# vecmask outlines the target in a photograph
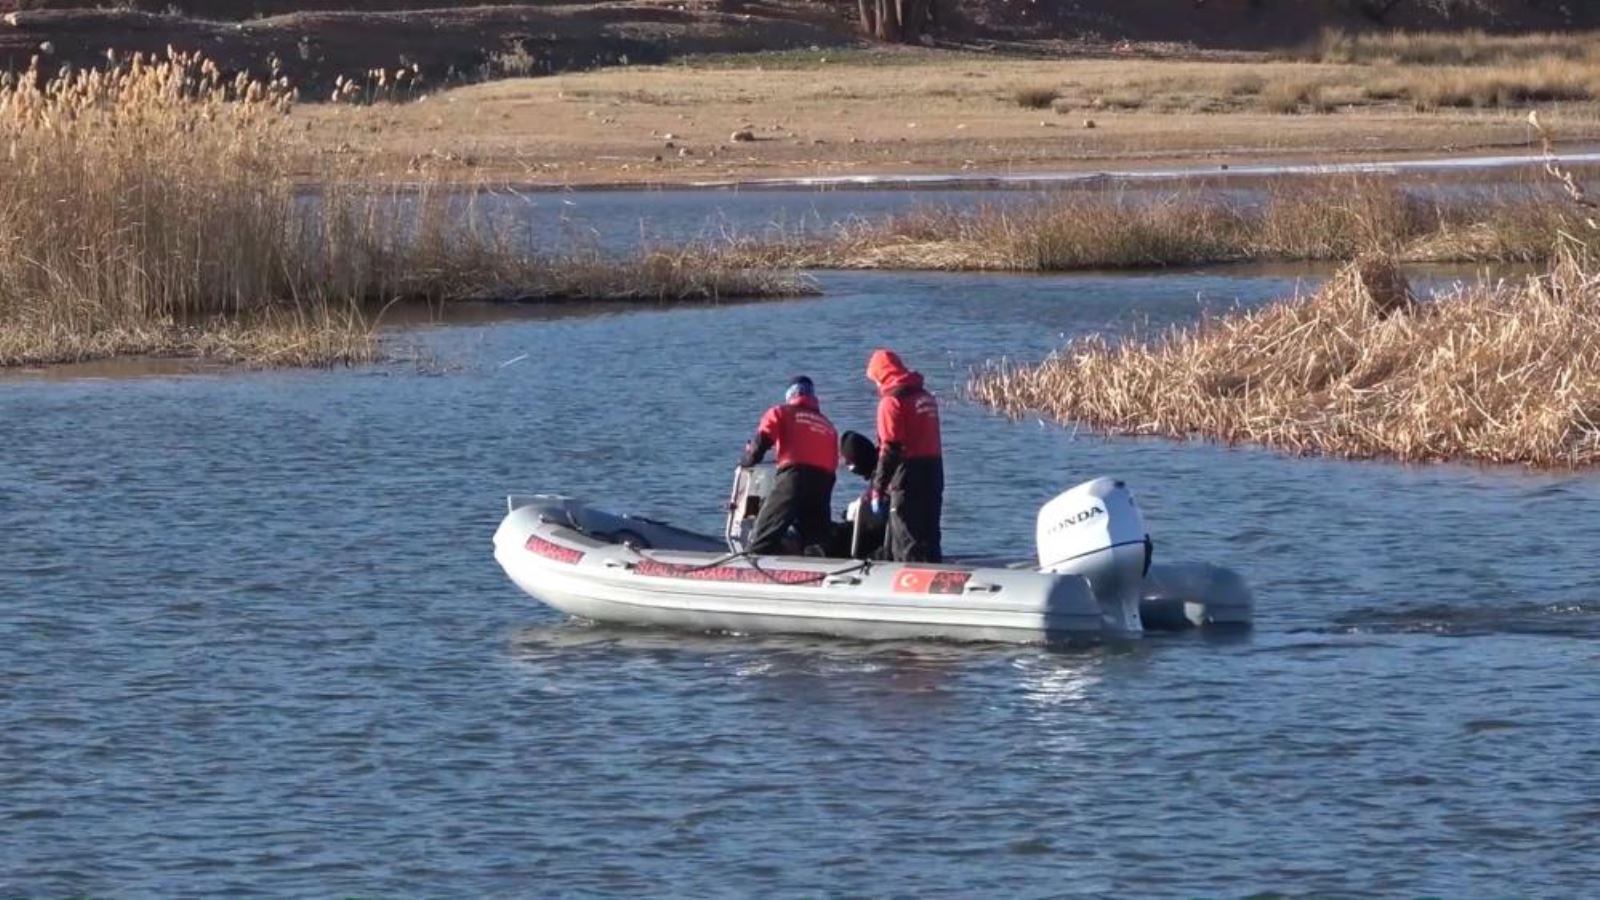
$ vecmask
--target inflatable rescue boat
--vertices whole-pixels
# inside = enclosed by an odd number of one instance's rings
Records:
[[[560,495],[510,496],[508,512],[494,536],[495,557],[514,583],[533,598],[570,615],[596,621],[703,631],[818,634],[863,639],[940,639],[970,641],[1047,642],[1137,636],[1146,629],[1249,625],[1254,600],[1242,577],[1230,570],[1205,564],[1154,564],[1151,542],[1131,493],[1121,481],[1103,477],[1066,491],[1040,509],[1036,529],[1037,560],[1015,563],[975,560],[937,565],[848,558],[752,555],[743,546],[774,478],[771,465],[737,470],[723,537],[717,539],[646,518],[611,513]],[[851,514],[858,536],[863,516]]]

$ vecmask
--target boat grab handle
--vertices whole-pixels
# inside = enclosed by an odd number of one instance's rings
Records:
[[[613,558],[607,558],[603,561],[603,565],[608,568],[632,569],[636,565],[632,562]]]
[[[858,577],[853,575],[836,575],[827,577],[824,581],[825,586],[851,586],[860,584],[862,580]]]
[[[973,581],[966,584],[963,590],[968,593],[995,593],[1001,591],[1001,586],[990,583]]]

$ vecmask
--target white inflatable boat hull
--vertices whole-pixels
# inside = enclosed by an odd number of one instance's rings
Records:
[[[588,512],[567,499],[538,497],[525,499],[509,513],[495,534],[495,557],[513,581],[530,596],[565,613],[597,621],[708,631],[817,634],[873,640],[930,638],[971,641],[1036,642],[1101,636],[1103,613],[1086,580],[1079,576],[1048,574],[1030,570],[765,556],[733,558],[715,550],[637,549],[596,539],[572,526],[571,514]],[[642,537],[655,524],[633,519],[630,530]]]
[[[1005,564],[929,565],[780,556],[736,556],[712,538],[648,520],[613,515],[556,495],[509,497],[510,510],[493,537],[496,559],[514,583],[530,596],[569,615],[602,622],[702,631],[814,634],[869,640],[914,639],[1039,643],[1137,636],[1144,625],[1165,628],[1248,623],[1253,606],[1248,589],[1236,574],[1214,566],[1152,566],[1144,593],[1124,601],[1129,608],[1105,609],[1085,577]]]

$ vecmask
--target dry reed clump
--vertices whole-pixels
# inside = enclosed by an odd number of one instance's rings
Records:
[[[789,268],[932,270],[1005,270],[1019,267],[1006,248],[991,242],[987,214],[938,206],[925,206],[882,219],[853,218],[837,223],[824,233],[778,230],[759,237],[730,237],[719,249],[719,255],[755,270],[779,270]]]
[[[723,252],[745,265],[763,267],[1016,271],[1061,271],[1094,268],[1136,268],[1229,261],[1247,258],[1247,221],[1242,213],[1228,204],[1196,195],[1152,199],[1115,193],[1066,193],[1042,202],[1016,205],[987,205],[972,209],[925,207],[875,221],[858,219],[839,224],[828,234],[793,234],[731,241]]]
[[[1248,72],[1235,75],[1229,78],[1225,85],[1225,91],[1229,96],[1238,97],[1250,97],[1262,94],[1268,85],[1267,80],[1259,74],[1252,72]]]
[[[1324,86],[1318,82],[1308,81],[1285,80],[1272,83],[1259,93],[1257,101],[1264,111],[1279,114],[1294,114],[1304,111],[1324,113],[1331,111],[1332,107],[1324,95]]]
[[[1600,35],[1582,32],[1517,34],[1492,34],[1479,30],[1460,32],[1422,32],[1392,31],[1353,33],[1331,28],[1324,32],[1313,48],[1311,56],[1318,61],[1333,63],[1386,63],[1412,65],[1483,66],[1522,62],[1550,57],[1600,62]]]
[[[1359,254],[1388,253],[1409,261],[1454,262],[1536,262],[1545,260],[1561,235],[1573,233],[1569,204],[1549,185],[1518,185],[1505,192],[1459,192],[1444,199],[1426,199],[1387,177],[1341,176],[1321,178],[1290,178],[1264,184],[1261,199],[1213,194],[1202,188],[1179,188],[1168,194],[1068,190],[1034,201],[969,208],[927,207],[879,220],[857,220],[838,226],[830,234],[794,234],[731,241],[725,252],[747,265],[769,267],[1062,271],[1096,268],[1143,268],[1253,260],[1346,260]]]
[[[1418,110],[1454,107],[1501,108],[1553,102],[1591,100],[1600,95],[1600,61],[1574,61],[1556,57],[1541,59],[1506,67],[1485,68],[1469,67],[1446,67],[1412,72],[1405,78],[1404,93]]]
[[[1581,248],[1567,247],[1549,271],[1518,287],[1481,283],[1429,301],[1414,300],[1393,261],[1379,256],[1349,266],[1313,297],[1280,302],[1252,312],[1223,315],[1143,341],[1113,342],[1099,336],[1074,342],[1036,366],[996,365],[976,374],[968,387],[973,397],[1012,415],[1035,411],[1120,434],[1202,436],[1230,443],[1253,442],[1301,454],[1429,460],[1466,459],[1548,466],[1600,464],[1600,272]]]
[[[0,307],[9,319],[43,317],[70,330],[103,321],[149,320],[194,314],[244,312],[278,293],[292,261],[282,238],[293,201],[285,174],[281,123],[294,99],[284,83],[223,78],[216,66],[193,57],[177,56],[156,65],[139,58],[107,71],[80,71],[44,81],[36,70],[0,76],[0,140],[10,156],[6,176],[0,180]]]
[[[1399,102],[1421,111],[1457,108],[1504,109],[1542,103],[1596,101],[1600,95],[1600,33],[1493,35],[1482,32],[1450,33],[1383,32],[1354,34],[1332,29],[1309,51],[1311,60],[1341,65],[1342,70],[1325,68],[1315,78],[1327,90],[1323,98],[1328,106]],[[1275,85],[1262,95],[1261,106],[1269,111],[1288,113],[1300,111],[1304,102],[1297,102],[1306,85],[1294,80]]]
[[[229,364],[302,367],[368,363],[376,359],[377,351],[370,324],[354,310],[345,313],[355,320],[344,320],[335,314],[307,321],[294,313],[272,314],[243,320],[219,317],[189,325],[168,321],[114,323],[91,330],[39,329],[22,326],[0,328],[0,368],[57,364],[125,356],[198,357]]]
[[[1359,254],[1377,252],[1398,253],[1432,224],[1429,213],[1439,208],[1414,197],[1393,181],[1373,178],[1338,178],[1315,182],[1280,181],[1269,185],[1255,240],[1255,256],[1307,260],[1346,259]]]
[[[1133,268],[1226,261],[1243,257],[1248,225],[1243,212],[1222,202],[1197,196],[1153,198],[1116,194],[1067,194],[1051,202],[1014,209],[1000,209],[978,214],[968,232],[978,245],[995,248],[1007,264],[1004,268],[1032,271],[1058,271],[1089,268]]]
[[[1017,105],[1025,109],[1047,109],[1061,96],[1059,91],[1052,87],[1024,87],[1016,90],[1013,94],[1013,98]]]
[[[72,71],[47,79],[36,69],[0,77],[0,142],[10,159],[0,183],[0,366],[135,353],[199,355],[272,364],[336,363],[369,360],[375,352],[373,332],[384,305],[399,300],[446,301],[463,297],[689,300],[805,291],[805,282],[783,274],[743,272],[712,254],[647,254],[610,263],[585,257],[541,255],[511,240],[512,231],[478,213],[470,197],[424,185],[420,190],[372,192],[337,184],[346,172],[314,172],[332,185],[312,197],[298,195],[294,137],[286,118],[296,98],[286,79],[229,78],[202,56],[169,52],[163,59],[133,58],[102,71]]]

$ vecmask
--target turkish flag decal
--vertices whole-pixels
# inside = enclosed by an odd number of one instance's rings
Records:
[[[896,574],[893,589],[896,593],[931,594],[960,594],[971,577],[971,572],[915,568],[907,567]]]

